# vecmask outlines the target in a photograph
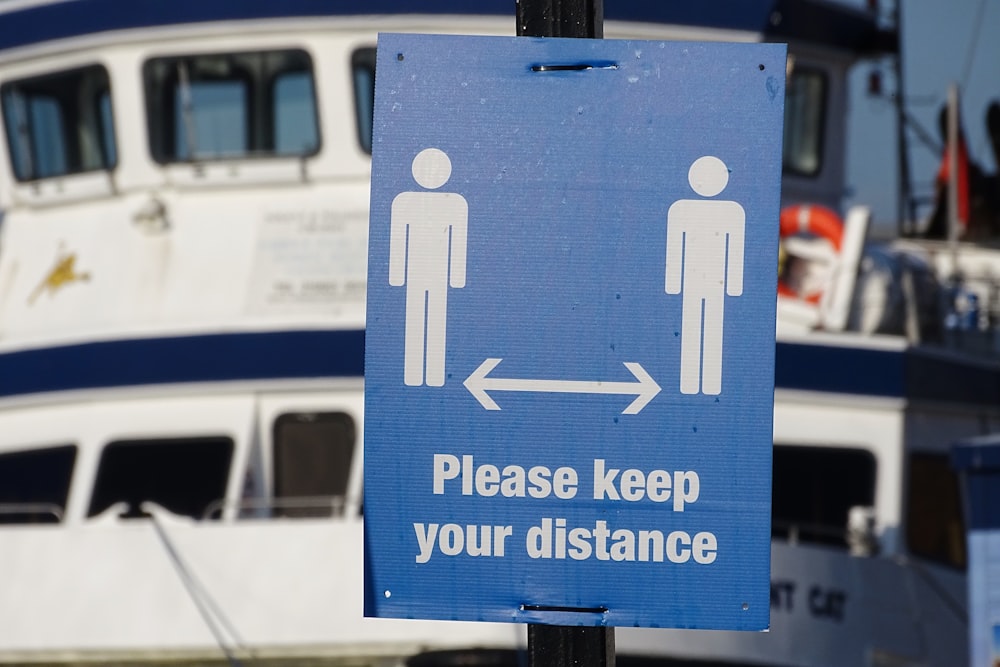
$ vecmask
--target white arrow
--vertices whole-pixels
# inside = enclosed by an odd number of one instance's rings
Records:
[[[464,385],[486,410],[500,410],[499,406],[486,392],[491,391],[515,391],[636,395],[635,400],[624,410],[622,414],[638,414],[662,389],[638,363],[623,362],[627,369],[634,375],[638,382],[616,382],[490,378],[486,376],[503,360],[499,358],[488,358],[465,380]]]

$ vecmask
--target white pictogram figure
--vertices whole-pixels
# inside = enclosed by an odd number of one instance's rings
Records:
[[[665,290],[667,294],[682,294],[680,393],[717,395],[721,393],[722,380],[723,325],[725,295],[740,296],[743,290],[745,212],[741,205],[733,201],[704,199],[682,199],[670,205],[667,217],[666,267]],[[704,156],[694,161],[689,170],[688,179],[693,190],[703,197],[713,197],[723,191],[728,184],[729,172],[724,162],[715,156]]]
[[[466,252],[468,205],[461,195],[447,192],[409,191],[398,194],[393,200],[391,211],[389,284],[395,286],[406,285],[404,360],[404,383],[410,386],[443,386],[445,379],[445,355],[448,287],[463,288],[466,281]],[[417,184],[428,190],[436,190],[447,182],[451,174],[451,161],[444,152],[434,147],[420,152],[412,161],[412,175]]]

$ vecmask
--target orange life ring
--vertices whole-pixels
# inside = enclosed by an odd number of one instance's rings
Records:
[[[824,206],[803,204],[785,207],[781,210],[779,222],[779,232],[781,238],[801,233],[811,234],[829,241],[835,252],[840,252],[843,235],[843,223],[836,212]],[[778,294],[782,296],[799,298],[817,305],[822,295],[821,291],[803,295],[792,288],[779,275],[778,286]]]

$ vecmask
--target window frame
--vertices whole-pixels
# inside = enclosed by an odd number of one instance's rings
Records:
[[[147,437],[141,436],[115,439],[103,444],[97,461],[87,503],[86,516],[92,518],[105,512],[117,503],[126,501],[120,498],[107,501],[106,496],[123,495],[119,489],[116,493],[105,493],[101,486],[106,483],[106,475],[120,475],[119,469],[106,472],[107,458],[119,450],[179,445],[204,449],[212,442],[224,448],[223,463],[224,473],[221,479],[221,494],[216,498],[211,498],[199,512],[177,512],[159,499],[145,497],[139,502],[151,501],[180,516],[184,516],[199,520],[213,520],[222,518],[208,511],[219,502],[225,502],[230,484],[233,468],[236,463],[237,448],[235,438],[228,434],[216,433],[212,434],[181,436]],[[130,505],[128,511],[121,516],[125,518],[138,518],[145,516],[138,506]],[[136,491],[131,487],[124,490],[129,492]],[[144,488],[144,493],[148,495],[150,491]]]
[[[372,154],[374,134],[374,93],[375,87],[376,47],[372,46],[357,47],[351,54],[350,73],[354,98],[355,123],[357,140],[362,151],[368,155]],[[358,75],[361,70],[370,73],[371,84],[370,91],[361,89]],[[370,117],[364,118],[362,114],[365,110],[362,106],[362,93],[365,93],[365,102],[369,105]]]
[[[273,418],[271,428],[271,445],[270,449],[273,508],[272,515],[283,518],[345,517],[352,479],[352,471],[361,442],[359,435],[357,422],[352,414],[346,410],[324,410],[318,411],[284,410]],[[282,488],[283,480],[282,469],[284,457],[278,451],[284,448],[286,441],[282,439],[282,428],[289,423],[299,424],[304,422],[319,424],[340,424],[347,430],[348,437],[346,443],[349,447],[338,482],[342,482],[342,493],[318,494],[307,495],[284,493]],[[296,498],[313,500],[327,497],[331,498],[330,507],[305,508],[297,512],[295,507],[282,507],[290,498],[293,505]],[[341,498],[341,507],[336,507],[336,498]],[[319,513],[317,509],[329,509],[329,513]]]
[[[838,445],[806,444],[784,442],[774,444],[772,455],[772,537],[846,550],[849,546],[847,540],[848,517],[851,506],[873,506],[877,500],[879,459],[869,448]],[[864,473],[869,476],[863,491],[864,500],[843,507],[844,516],[839,526],[822,519],[808,522],[804,519],[781,517],[776,516],[776,512],[794,504],[801,509],[804,503],[791,501],[783,498],[781,479],[776,467],[785,452],[797,454],[804,457],[810,454],[829,457],[840,455],[854,457],[857,462],[864,461],[865,468]],[[799,483],[816,489],[816,473],[831,470],[831,458],[825,458],[823,466],[810,465],[805,469],[814,471],[814,476],[806,479],[799,478]],[[830,501],[831,494],[822,494],[827,501],[818,508],[825,516],[840,508]],[[838,465],[845,469],[854,462],[845,458]],[[851,484],[856,489],[858,484],[855,478]],[[852,493],[845,493],[842,498],[847,499]],[[795,462],[782,462],[788,465]]]
[[[948,453],[917,450],[907,452],[906,461],[906,478],[903,523],[906,549],[912,555],[932,563],[959,571],[966,571],[968,564],[968,548],[966,542],[966,520],[961,484],[958,473],[952,468]],[[938,464],[940,469],[947,473],[947,477],[938,479],[938,484],[944,480],[953,487],[949,494],[951,498],[943,500],[950,503],[953,510],[950,520],[957,518],[957,530],[954,535],[944,535],[945,540],[949,539],[953,541],[942,548],[932,549],[925,548],[926,544],[916,543],[917,526],[926,531],[939,516],[927,511],[927,504],[941,510],[941,497],[937,497],[937,502],[927,503],[926,494],[918,493],[914,483],[914,463],[922,460]],[[948,523],[940,523],[934,527],[948,529]],[[923,500],[924,504],[913,502],[916,498]],[[915,510],[914,506],[920,506],[920,511]],[[950,549],[953,553],[944,553]]]
[[[786,86],[785,113],[783,120],[782,163],[782,173],[814,178],[822,172],[825,160],[825,150],[828,126],[827,119],[828,112],[827,107],[830,95],[830,80],[827,72],[817,67],[796,65],[788,75]],[[791,107],[788,103],[792,83],[797,76],[815,76],[819,82],[819,94],[816,101],[818,109],[816,120],[815,146],[816,163],[814,167],[810,169],[801,167],[788,161],[786,152],[791,144],[786,133],[791,125],[788,121],[788,114]]]
[[[141,69],[146,118],[147,150],[152,161],[161,166],[220,163],[239,161],[285,160],[303,160],[316,156],[323,149],[323,136],[316,82],[315,59],[306,48],[295,46],[232,51],[204,51],[154,55],[144,58]],[[179,118],[175,110],[178,99],[180,78],[179,63],[195,65],[199,59],[225,59],[236,76],[230,74],[205,77],[202,73],[187,83],[239,81],[245,85],[246,99],[244,108],[246,124],[245,148],[232,154],[203,154],[196,150],[194,155],[180,156],[176,131]],[[309,77],[311,97],[309,103],[314,133],[314,145],[307,151],[277,152],[278,137],[276,99],[277,84],[283,76],[296,72],[306,73]],[[270,69],[265,61],[269,54],[288,54],[302,64],[301,68]],[[253,66],[257,73],[239,59],[259,58]],[[161,79],[153,69],[162,65],[168,70]],[[271,146],[266,149],[258,144]]]
[[[51,465],[56,464],[63,468],[56,472],[66,473],[65,479],[60,479],[58,491],[61,498],[35,499],[24,501],[19,500],[12,502],[3,499],[3,493],[11,490],[5,485],[0,490],[0,505],[5,511],[0,512],[0,526],[40,524],[60,524],[65,522],[73,487],[75,470],[79,454],[79,447],[75,442],[28,447],[0,452],[0,468],[5,460],[11,460],[15,457],[53,457],[62,456],[63,460],[45,462]],[[18,505],[23,507],[19,510],[7,511]],[[37,492],[37,487],[32,489]]]
[[[112,81],[107,67],[98,61],[88,64],[10,79],[0,84],[0,110],[3,120],[0,130],[4,132],[7,146],[7,158],[11,173],[18,183],[27,184],[88,174],[113,172],[118,166],[119,152]],[[27,118],[12,120],[11,100],[15,94],[22,100],[46,96],[55,100],[59,109],[59,138],[64,145],[60,156],[66,163],[63,169],[50,173],[40,173],[38,145],[35,138],[30,104],[23,105]],[[90,120],[85,129],[94,141],[98,165],[92,167],[86,166],[82,142],[83,137],[77,129],[80,123],[70,121],[61,102],[73,100],[74,121],[85,118],[84,110],[89,108]],[[42,91],[46,85],[52,86],[61,79],[72,81],[76,76],[76,84],[71,92],[63,92],[65,86],[60,86],[60,95],[46,94]],[[16,144],[27,150],[27,173],[18,156]],[[86,93],[88,98],[81,103],[81,96]],[[107,99],[107,114],[102,110]],[[84,90],[88,85],[95,90]]]

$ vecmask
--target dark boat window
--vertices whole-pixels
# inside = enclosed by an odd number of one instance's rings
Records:
[[[775,446],[773,451],[772,536],[803,542],[817,543],[847,548],[846,531],[849,510],[853,506],[870,506],[874,505],[876,463],[873,455],[865,450],[821,447]]]
[[[824,138],[825,112],[827,93],[827,81],[825,73],[819,70],[796,67],[788,77],[784,111],[783,148],[783,167],[786,172],[809,176],[817,176],[822,166],[822,150]]]
[[[233,440],[225,437],[131,440],[111,442],[102,451],[88,516],[96,516],[118,502],[129,503],[125,518],[144,517],[139,505],[145,501],[151,501],[176,514],[199,519],[204,517],[207,509],[225,496],[233,450]]]
[[[356,438],[355,422],[348,414],[340,412],[324,413],[289,413],[280,415],[273,424],[273,443],[275,516],[294,517],[312,517],[338,515],[342,514],[346,498]]]
[[[272,99],[275,131],[275,152],[280,155],[301,155],[314,153],[318,147],[318,136],[315,112],[315,95],[311,71],[292,71],[283,73],[275,77]]]
[[[109,77],[103,66],[94,65],[87,67],[7,82],[0,86],[0,93],[9,157],[15,177],[21,182],[91,171],[112,169],[116,165],[117,155],[114,136]]]
[[[615,660],[616,667],[800,667],[800,665],[783,662],[779,663],[754,661],[752,664],[739,658],[718,660],[704,659],[700,657],[692,658],[661,656],[627,655],[618,655]],[[460,662],[456,661],[448,663],[441,659],[441,653],[428,652],[407,660],[407,667],[430,667],[434,665],[449,664],[454,665]],[[520,664],[516,655],[512,654],[509,660],[497,659],[490,655],[491,663],[497,667],[516,667]],[[438,658],[437,662],[432,662],[433,658]],[[464,664],[471,664],[470,660]]]
[[[372,148],[376,51],[373,46],[355,50],[352,55],[351,66],[354,85],[356,116],[359,143],[366,153],[371,154]]]
[[[60,523],[65,512],[77,449],[73,444],[0,454],[0,524],[47,523]]]
[[[144,74],[150,148],[154,159],[161,163],[265,157],[308,156],[318,152],[320,141],[312,62],[308,54],[300,49],[262,52],[209,54],[156,58],[145,62]]]
[[[908,549],[915,555],[962,570],[966,567],[966,539],[958,478],[951,466],[947,456],[927,453],[915,453],[910,456],[906,500],[906,541]]]

